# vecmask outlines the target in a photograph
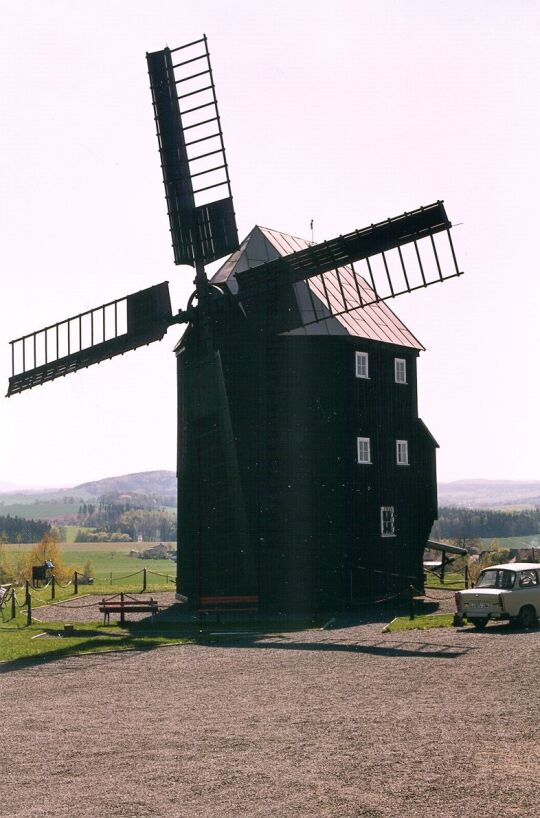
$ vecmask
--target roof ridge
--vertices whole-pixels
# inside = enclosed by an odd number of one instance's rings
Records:
[[[258,224],[254,226],[257,227],[262,231],[266,231],[270,233],[277,233],[283,236],[289,237],[298,241],[305,242],[312,245],[316,243],[303,237],[294,235],[294,234],[288,232],[267,227]]]

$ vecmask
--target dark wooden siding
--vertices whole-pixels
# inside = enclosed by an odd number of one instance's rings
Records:
[[[416,350],[341,336],[283,336],[259,340],[240,324],[240,330],[222,332],[220,345],[249,528],[249,548],[258,571],[252,592],[259,594],[263,610],[299,610],[336,609],[422,583],[422,552],[436,514],[434,442],[417,415]],[[219,522],[209,534],[202,560],[207,594],[212,585],[236,593],[234,542],[222,486],[214,468],[216,496],[221,497]],[[193,599],[201,578],[195,578],[202,561],[194,556],[199,546],[197,492],[185,484],[193,478],[193,470],[180,468],[179,590]],[[380,506],[394,506],[396,517],[396,537],[380,537]],[[356,349],[369,352],[369,380],[354,377]],[[372,464],[357,464],[356,437],[370,437]],[[407,359],[407,384],[394,383],[394,357]],[[396,464],[397,439],[408,440],[410,466]],[[184,357],[194,354],[187,342]],[[193,448],[200,444],[190,430]],[[194,460],[184,448],[185,463]],[[222,543],[228,542],[226,559]]]

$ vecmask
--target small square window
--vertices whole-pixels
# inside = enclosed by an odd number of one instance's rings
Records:
[[[398,465],[409,465],[408,446],[408,440],[396,440],[396,460]]]
[[[395,521],[394,506],[381,507],[381,536],[385,537],[395,536]]]
[[[363,464],[371,464],[370,449],[370,438],[358,437],[357,440],[357,462]]]
[[[394,359],[395,369],[395,383],[401,383],[406,384],[407,382],[406,359],[396,358]]]
[[[356,351],[355,356],[355,373],[357,378],[369,379],[369,358],[368,353],[364,352]]]

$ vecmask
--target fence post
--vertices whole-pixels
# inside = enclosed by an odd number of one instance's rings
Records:
[[[14,588],[12,588],[11,603],[11,617],[12,619],[16,618],[16,598]]]
[[[55,599],[56,583],[55,575],[53,574],[52,573],[51,582],[51,599]]]
[[[30,581],[26,580],[25,587],[25,605],[28,604],[28,600],[30,595],[29,586],[29,582]]]
[[[464,570],[464,579],[465,589],[469,589],[469,580],[468,569],[468,565],[465,565]]]
[[[120,594],[120,601],[121,605],[120,614],[120,624],[122,627],[125,625],[125,621],[124,600],[124,594],[122,591]]]
[[[146,592],[147,588],[147,571],[146,566],[143,570],[143,585],[142,592]]]
[[[409,617],[410,621],[415,619],[414,603],[414,589],[412,585],[410,585],[409,588]]]
[[[110,572],[110,581],[111,587],[113,583],[112,572]]]
[[[444,584],[446,563],[445,554],[443,551],[442,558],[442,562],[440,576],[440,580],[441,584]]]
[[[29,592],[27,599],[27,625],[31,625],[32,623],[32,609],[31,596]]]
[[[74,574],[74,594],[77,595],[78,593],[78,573],[75,569]]]

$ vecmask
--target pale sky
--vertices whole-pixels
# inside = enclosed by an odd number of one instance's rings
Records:
[[[540,4],[531,0],[440,1],[304,0],[199,2],[124,0],[0,2],[0,208],[2,295],[0,306],[0,370],[4,395],[11,370],[9,340],[147,286],[169,279],[175,310],[184,307],[192,288],[193,271],[173,264],[144,53],[208,36],[241,238],[255,223],[308,238],[311,218],[319,241],[441,199],[456,227],[453,233],[463,277],[395,300],[390,305],[426,347],[419,364],[419,413],[439,443],[438,476],[442,482],[461,478],[540,479],[539,286],[538,214],[540,119],[537,95],[540,77]],[[176,467],[176,398],[174,348],[180,330],[173,328],[161,342],[0,402],[0,480],[24,485],[67,486],[116,474]]]

